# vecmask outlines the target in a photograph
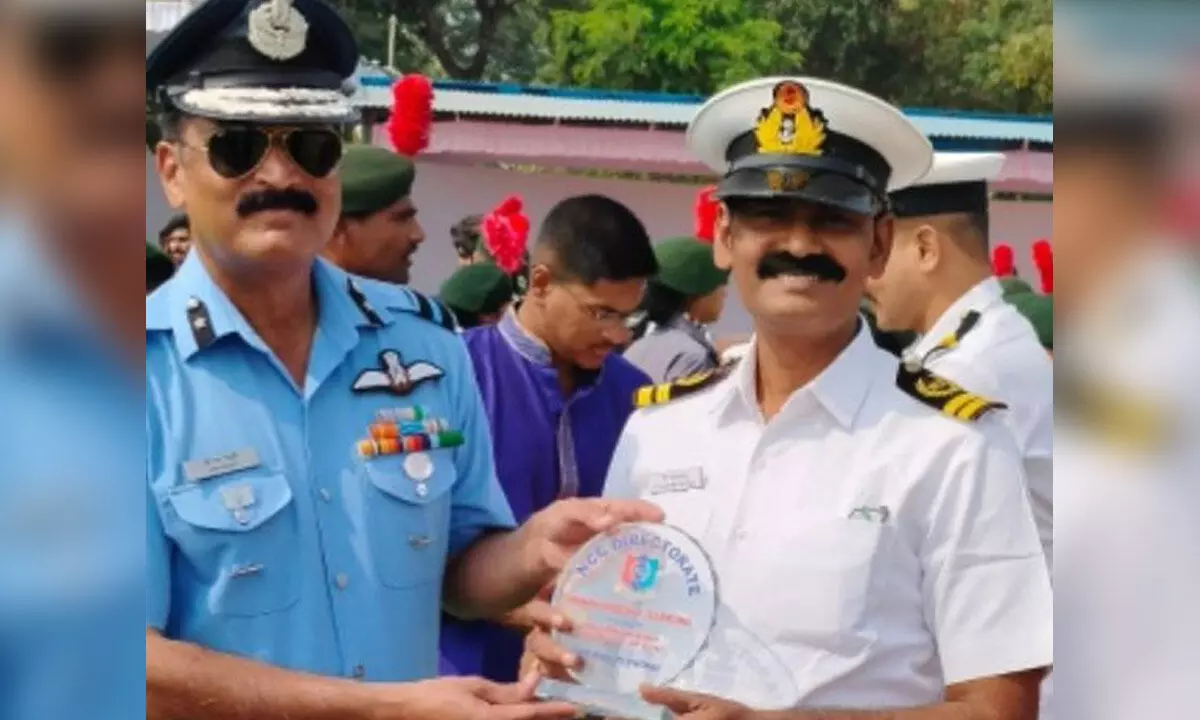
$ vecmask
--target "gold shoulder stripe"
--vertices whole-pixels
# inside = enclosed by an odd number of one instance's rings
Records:
[[[974,422],[992,410],[1005,409],[1006,405],[975,394],[948,380],[932,373],[922,367],[915,367],[902,363],[899,368],[897,376],[897,384],[899,388],[922,403],[945,414],[963,421]]]
[[[714,384],[728,375],[733,366],[724,366],[714,370],[708,370],[678,379],[672,382],[655,385],[645,386],[635,391],[634,402],[635,407],[640,408],[665,404],[671,401],[696,392]]]

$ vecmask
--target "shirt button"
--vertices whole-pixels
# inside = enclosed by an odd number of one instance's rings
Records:
[[[326,502],[331,502],[332,495],[329,490],[325,488],[320,488],[319,493],[320,497]]]
[[[359,679],[363,678],[365,675],[365,667],[361,664],[357,664],[353,669],[352,673],[354,678]]]
[[[339,573],[335,578],[335,583],[338,589],[345,589],[348,585],[348,576],[344,573]]]

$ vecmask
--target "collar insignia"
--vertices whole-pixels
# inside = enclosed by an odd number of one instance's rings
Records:
[[[248,39],[252,47],[265,57],[281,62],[297,57],[305,50],[308,30],[308,23],[300,12],[292,6],[293,0],[266,0],[249,15]]]
[[[805,85],[792,81],[784,81],[774,87],[772,106],[762,109],[754,131],[758,152],[768,154],[785,154],[818,156],[822,154],[826,135],[827,122],[822,112],[809,106],[809,93]]]
[[[440,367],[425,361],[417,361],[407,366],[402,362],[399,352],[392,350],[385,350],[380,353],[381,368],[375,369],[368,369],[361,372],[352,385],[352,391],[358,393],[385,392],[401,396],[410,394],[418,384],[442,377],[445,373]]]

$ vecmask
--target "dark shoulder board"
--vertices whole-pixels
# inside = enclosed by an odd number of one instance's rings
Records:
[[[457,325],[453,313],[438,300],[428,297],[416,291],[408,289],[415,299],[417,304],[415,313],[427,321],[439,325],[448,331],[457,331]]]
[[[915,367],[907,363],[900,363],[897,376],[897,384],[900,389],[920,402],[954,418],[970,422],[976,421],[991,411],[1008,407],[1003,404],[973,393],[946,379],[936,375],[922,367]]]
[[[678,379],[672,382],[645,386],[635,391],[634,400],[635,407],[640,408],[666,404],[673,400],[692,394],[700,390],[711,386],[723,379],[733,370],[734,364],[728,364],[718,368],[704,371]]]

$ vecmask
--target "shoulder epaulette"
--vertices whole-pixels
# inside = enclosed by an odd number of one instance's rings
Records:
[[[960,420],[971,422],[976,421],[992,410],[1007,409],[1006,405],[973,393],[950,381],[934,374],[925,368],[908,363],[900,363],[897,376],[897,384],[900,389],[922,403]]]
[[[672,382],[645,386],[635,391],[634,404],[636,408],[642,408],[664,404],[711,386],[726,377],[733,370],[734,364],[728,364],[717,368],[704,371],[678,379]]]
[[[921,360],[922,364],[927,364],[936,357],[957,348],[963,339],[971,330],[975,328],[981,318],[979,311],[972,310],[964,315],[959,325],[954,332],[941,339],[938,344],[927,352]]]
[[[457,325],[454,314],[443,304],[438,300],[430,298],[416,291],[409,289],[408,291],[415,297],[417,304],[416,314],[429,322],[439,325],[445,329],[453,332],[457,332]]]

